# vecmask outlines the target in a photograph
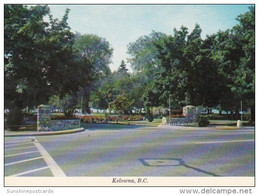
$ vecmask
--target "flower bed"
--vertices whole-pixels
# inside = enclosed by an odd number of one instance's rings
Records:
[[[143,116],[139,115],[122,115],[120,116],[85,116],[81,117],[82,121],[82,122],[87,123],[105,123],[112,122],[129,121],[136,121],[143,120]]]
[[[69,117],[71,116],[67,117],[69,116],[59,115],[52,115],[51,118],[51,120],[70,120],[77,119],[77,118],[73,116]]]
[[[120,117],[122,121],[138,121],[143,120],[143,116],[139,115],[123,115]]]
[[[194,123],[198,122],[197,121],[197,119],[193,118],[172,118],[170,122],[169,120],[169,124],[175,126],[183,126],[188,125]]]
[[[171,115],[171,118],[182,118],[186,117],[182,114],[175,114]],[[168,118],[169,118],[169,117],[168,116]]]

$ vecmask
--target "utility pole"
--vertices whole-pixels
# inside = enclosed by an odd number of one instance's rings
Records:
[[[242,99],[241,101],[241,121],[243,121],[243,114],[242,103]]]
[[[171,94],[169,94],[169,121],[171,124]]]
[[[82,106],[83,100],[83,96],[81,96],[80,105],[80,114],[79,127],[81,127],[82,111]]]

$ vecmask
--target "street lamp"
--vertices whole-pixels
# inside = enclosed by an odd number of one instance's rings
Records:
[[[241,121],[243,121],[243,114],[242,103],[242,99],[241,101]]]
[[[83,96],[81,96],[80,101],[80,114],[79,127],[81,127],[82,113],[82,108]]]
[[[169,94],[169,122],[171,125],[171,94]]]

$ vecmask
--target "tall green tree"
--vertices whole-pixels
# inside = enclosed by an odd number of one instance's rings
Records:
[[[237,37],[238,41],[242,44],[242,48],[243,54],[240,58],[240,65],[238,69],[236,75],[235,83],[236,89],[234,90],[237,94],[241,94],[241,99],[245,105],[251,109],[251,120],[255,122],[255,6],[250,6],[249,11],[241,15],[237,19],[240,24],[234,27],[234,31]]]
[[[108,41],[106,41],[106,39],[93,34],[85,34],[81,35],[80,33],[76,33],[75,37],[75,41],[74,48],[78,53],[80,55],[84,57],[93,65],[94,69],[93,68],[93,73],[98,75],[99,77],[99,74],[109,74],[110,72],[109,64],[111,63],[111,58],[113,53],[113,49],[110,45]]]
[[[145,98],[144,97],[146,107],[163,105],[167,107],[169,102],[168,101],[170,95],[172,96],[171,100],[173,101],[172,104],[176,106],[182,105],[185,100],[185,96],[186,88],[185,90],[186,82],[186,74],[183,70],[183,66],[187,63],[183,56],[184,54],[183,49],[186,45],[187,35],[188,33],[187,28],[182,26],[178,32],[175,28],[174,31],[174,36],[164,37],[160,42],[155,44],[159,53],[158,55],[159,63],[159,70],[156,74],[154,80],[155,80],[151,88],[147,92]]]
[[[197,23],[194,29],[189,35],[187,28],[182,26],[179,30],[174,29],[174,36],[169,36],[161,40],[156,46],[159,52],[158,58],[159,60],[159,72],[157,72],[153,86],[149,89],[146,95],[145,100],[147,106],[158,106],[162,105],[167,107],[169,103],[169,99],[171,99],[171,106],[172,104],[175,108],[190,104],[197,106],[214,106],[218,105],[222,83],[220,82],[220,76],[217,71],[217,66],[211,54],[210,49],[204,40],[201,39],[201,29]]]
[[[95,102],[94,104],[98,102],[91,97],[91,93],[96,93],[95,95],[99,93],[97,89],[101,87],[101,81],[107,77],[111,74],[111,69],[110,71],[109,64],[111,63],[111,59],[113,51],[109,43],[106,39],[93,34],[85,34],[81,35],[80,33],[76,33],[75,38],[74,50],[76,51],[77,55],[84,59],[90,63],[92,67],[91,71],[92,81],[81,88],[80,92],[84,98],[83,99],[83,111],[91,112],[88,106],[90,99]],[[100,107],[106,107],[103,101],[102,102],[103,98],[99,98],[100,102],[96,105],[103,105]]]
[[[15,5],[5,5],[4,10],[4,48],[5,55],[4,62],[5,90],[5,106],[12,107],[16,106],[20,108],[24,107],[24,103],[35,103],[35,101],[45,99],[48,92],[46,93],[47,79],[43,77],[45,69],[44,64],[44,52],[41,47],[42,43],[41,40],[45,37],[45,29],[49,25],[43,21],[43,17],[49,13],[48,7],[44,6],[44,7],[39,6],[33,7],[29,9],[27,6]],[[28,94],[33,91],[35,91],[33,95]]]
[[[251,120],[254,121],[255,93],[255,24],[255,18],[254,7],[250,7],[249,11],[239,16],[237,19],[239,23],[231,29],[224,31],[219,32],[209,37],[214,58],[217,60],[218,66],[218,71],[223,77],[225,84],[225,93],[221,96],[221,100],[220,104],[224,109],[231,110],[235,110],[238,118],[239,109],[241,100],[243,103],[243,109],[251,108]]]
[[[116,93],[115,87],[114,87],[116,80],[115,82],[115,78],[114,73],[112,73],[108,75],[104,78],[99,80],[98,87],[97,87],[93,90],[92,91],[90,98],[90,100],[93,104],[94,108],[101,109],[108,109],[109,103],[110,102],[111,102],[115,99]]]
[[[127,74],[128,73],[128,69],[126,67],[126,62],[125,64],[124,60],[122,60],[120,65],[118,69],[118,72],[122,74]]]
[[[198,24],[196,24],[194,30],[188,35],[187,44],[183,49],[184,53],[183,57],[185,58],[185,64],[182,64],[182,70],[184,71],[187,78],[186,85],[186,92],[188,96],[185,98],[187,99],[186,104],[188,104],[211,107],[218,105],[222,88],[224,84],[221,82],[221,78],[217,70],[217,65],[211,54],[211,51],[209,45],[207,45],[205,41],[201,39],[201,34],[202,30]]]
[[[109,103],[109,108],[110,110],[114,110],[119,112],[121,113],[128,114],[130,109],[131,111],[132,109],[132,107],[134,103],[134,100],[129,100],[124,94],[120,94],[122,95],[117,96],[115,100]]]
[[[25,5],[5,5],[4,10],[5,14],[4,21],[4,30],[5,38],[4,42],[5,48],[5,62],[4,66],[5,70],[4,74],[5,78],[5,106],[10,107],[14,106],[21,108],[28,106],[36,106],[40,104],[48,102],[49,97],[56,94],[62,96],[68,93],[72,93],[77,91],[91,79],[90,73],[91,65],[87,59],[84,59],[75,54],[73,48],[74,40],[74,36],[67,23],[69,11],[68,9],[61,20],[56,19],[50,14],[48,6],[33,6],[29,7]],[[46,22],[43,18],[49,15],[49,22]]]
[[[152,69],[156,67],[156,63],[155,63],[158,59],[158,50],[154,43],[159,42],[162,38],[167,36],[164,33],[152,31],[153,32],[148,35],[142,36],[138,38],[135,42],[129,43],[127,47],[127,53],[131,56],[128,60],[132,67],[133,71],[141,71],[148,70],[149,74]]]

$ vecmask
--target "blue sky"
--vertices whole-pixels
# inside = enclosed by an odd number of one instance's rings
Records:
[[[186,26],[191,33],[196,23],[200,24],[202,31],[202,37],[205,38],[207,34],[209,35],[217,32],[220,30],[225,30],[237,24],[236,17],[248,10],[249,5],[50,5],[51,12],[53,16],[60,19],[64,15],[66,7],[70,9],[68,22],[73,32],[79,32],[82,34],[95,34],[106,39],[114,49],[112,64],[110,64],[111,69],[115,70],[119,67],[121,60],[125,60],[129,57],[126,53],[128,44],[134,41],[141,36],[150,34],[152,30],[168,34],[172,34],[174,28],[179,29],[181,25]],[[130,69],[129,63],[127,66]]]

